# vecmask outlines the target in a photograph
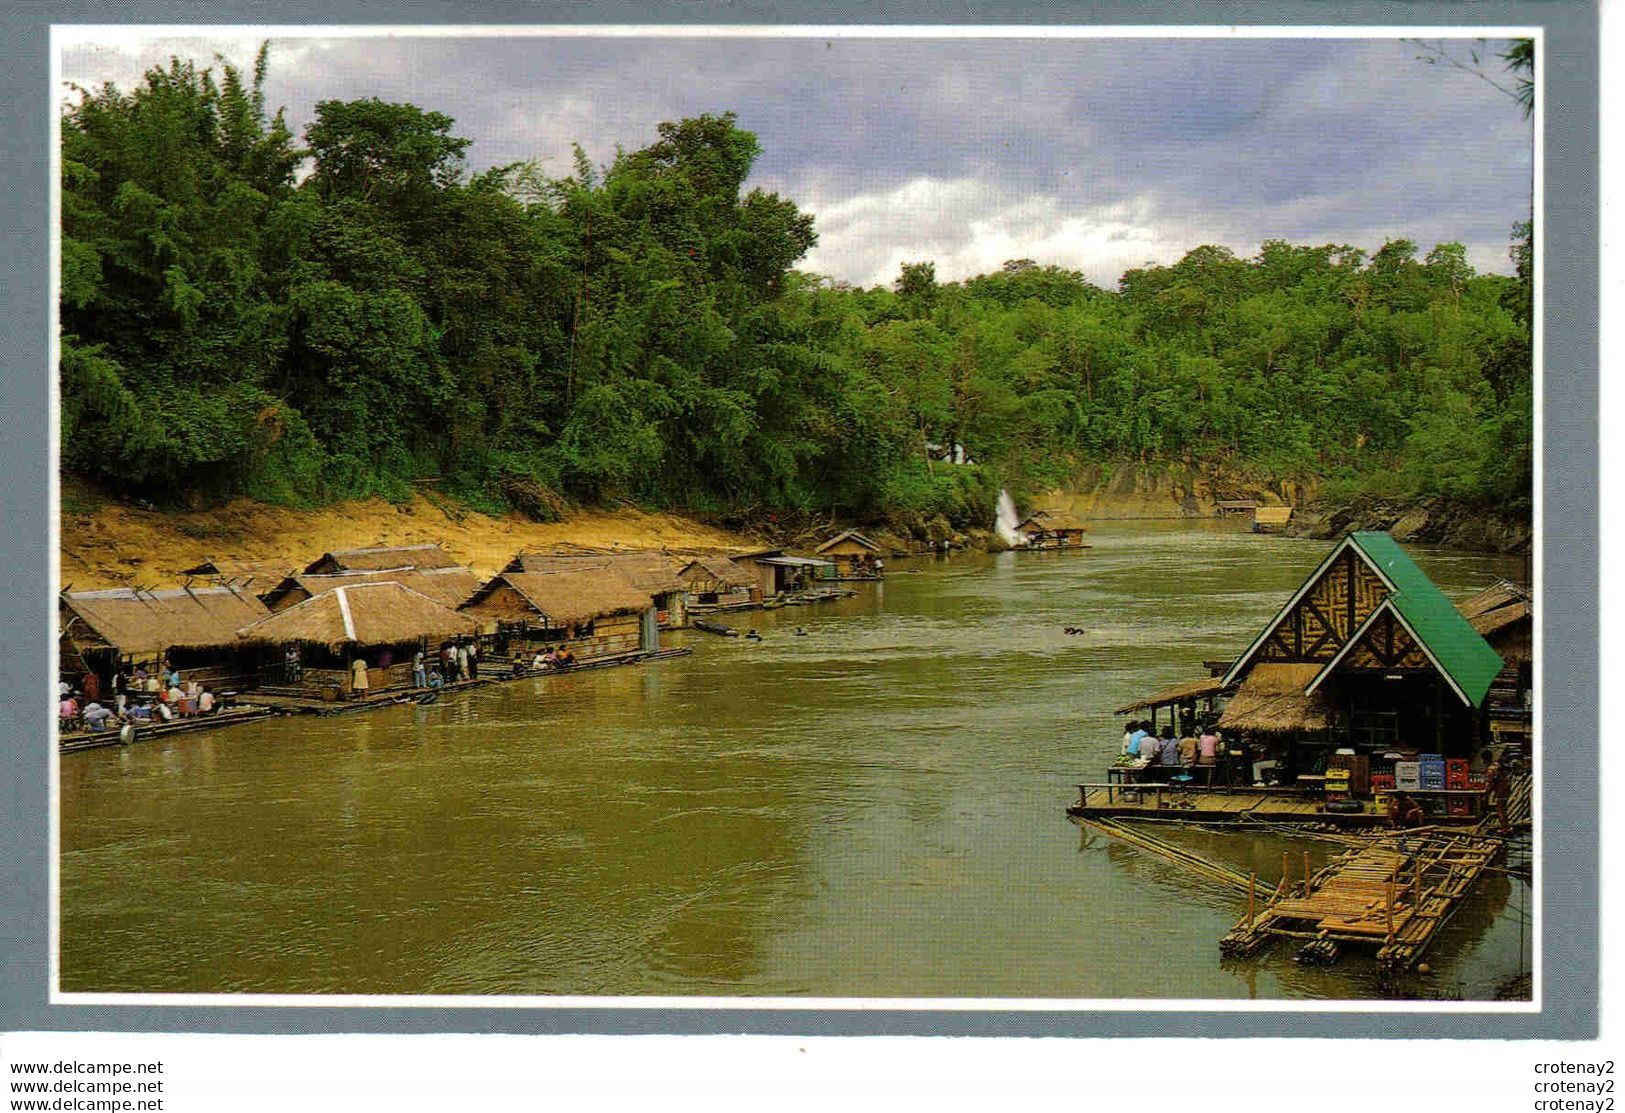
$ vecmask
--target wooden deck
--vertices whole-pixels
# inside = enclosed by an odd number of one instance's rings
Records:
[[[207,715],[194,716],[167,723],[158,722],[137,724],[137,743],[166,736],[218,729],[244,722],[256,721],[273,713],[268,706],[243,704]],[[100,731],[78,731],[59,735],[59,752],[65,753],[120,745],[120,733],[117,728]]]
[[[1369,811],[1354,814],[1325,812],[1320,797],[1294,789],[1246,787],[1183,788],[1165,784],[1122,784],[1114,783],[1078,784],[1079,801],[1066,810],[1074,818],[1151,818],[1178,819],[1193,822],[1232,822],[1263,821],[1285,823],[1329,823],[1351,828],[1387,827],[1389,822],[1386,814]],[[1469,827],[1479,822],[1478,817],[1440,817],[1429,822],[1456,826]]]

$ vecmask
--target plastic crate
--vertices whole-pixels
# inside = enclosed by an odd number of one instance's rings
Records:
[[[1470,817],[1473,813],[1471,801],[1466,799],[1450,798],[1447,803],[1447,814],[1452,817]]]
[[[1402,789],[1414,790],[1421,787],[1420,766],[1418,762],[1398,762],[1395,767],[1395,787]]]
[[[1379,774],[1373,773],[1370,779],[1370,786],[1373,791],[1392,790],[1396,784],[1394,775],[1390,773]]]

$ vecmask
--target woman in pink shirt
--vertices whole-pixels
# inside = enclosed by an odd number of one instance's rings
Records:
[[[1198,765],[1215,765],[1219,741],[1219,734],[1211,727],[1203,730],[1198,740]]]

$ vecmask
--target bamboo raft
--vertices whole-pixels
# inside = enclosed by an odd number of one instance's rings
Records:
[[[1334,960],[1341,945],[1374,949],[1379,972],[1392,973],[1413,968],[1486,870],[1505,849],[1502,840],[1477,834],[1437,831],[1385,835],[1370,846],[1344,851],[1312,875],[1305,869],[1302,882],[1293,881],[1290,855],[1283,855],[1283,877],[1261,910],[1256,907],[1256,891],[1250,894],[1247,914],[1220,942],[1221,953],[1230,957],[1256,955],[1284,938],[1301,940],[1300,960],[1315,962]]]

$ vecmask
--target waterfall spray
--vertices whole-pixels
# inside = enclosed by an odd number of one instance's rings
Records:
[[[996,532],[1006,545],[1013,547],[1023,545],[1026,540],[1015,531],[1019,521],[1013,500],[1006,490],[1001,489],[998,499],[995,526]]]

